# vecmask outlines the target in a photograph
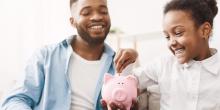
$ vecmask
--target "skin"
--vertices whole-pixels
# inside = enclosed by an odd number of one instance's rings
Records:
[[[96,60],[100,59],[101,56],[104,49],[104,41],[109,31],[111,24],[107,6],[107,1],[105,0],[78,0],[78,1],[72,4],[71,11],[72,16],[70,19],[71,26],[77,30],[78,34],[75,40],[73,40],[72,45],[73,50],[82,57],[88,60]]]
[[[113,62],[115,62],[115,66],[118,73],[120,74],[124,68],[130,64],[135,62],[138,56],[138,55],[137,51],[136,51],[132,49],[120,49],[117,53],[115,57],[115,61]]]
[[[210,23],[206,22],[199,26],[196,26],[193,19],[192,19],[191,15],[192,14],[187,11],[175,10],[171,10],[164,15],[163,24],[163,31],[165,35],[168,42],[168,47],[173,54],[177,59],[179,63],[183,64],[188,62],[193,59],[193,60],[200,61],[205,59],[211,56],[209,46],[208,40],[211,32],[211,27]]]

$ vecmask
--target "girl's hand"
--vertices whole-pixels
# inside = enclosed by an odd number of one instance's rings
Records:
[[[138,56],[138,54],[136,50],[132,49],[120,49],[116,54],[114,64],[115,62],[115,66],[117,73],[121,73],[124,68],[126,67],[130,64],[135,62]]]

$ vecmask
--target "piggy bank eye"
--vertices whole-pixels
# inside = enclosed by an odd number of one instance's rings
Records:
[[[123,82],[122,85],[124,84]]]
[[[120,84],[120,82],[119,82],[116,84]]]

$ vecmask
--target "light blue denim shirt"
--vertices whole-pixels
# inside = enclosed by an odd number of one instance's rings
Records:
[[[72,48],[70,43],[74,37],[65,40],[60,43],[54,45],[50,45],[45,47],[41,49],[33,55],[29,61],[25,69],[25,77],[23,82],[4,99],[1,105],[1,110],[70,110],[71,98],[71,91],[69,79],[67,70],[68,68],[70,57],[72,53]],[[101,98],[100,93],[103,82],[102,81],[104,73],[108,72],[112,74],[114,73],[114,69],[113,62],[114,52],[109,46],[105,44],[104,54],[108,55],[103,64],[105,64],[104,68],[102,68],[96,88],[96,91],[94,95],[94,110],[101,110],[100,99]]]

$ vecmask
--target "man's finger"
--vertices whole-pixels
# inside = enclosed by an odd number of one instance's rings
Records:
[[[110,103],[110,108],[113,110],[117,110],[117,107],[115,103]]]
[[[102,99],[101,98],[100,102],[103,109],[104,110],[108,110],[107,107],[107,103]]]
[[[132,100],[132,105],[130,110],[138,110],[138,104],[137,100]]]

